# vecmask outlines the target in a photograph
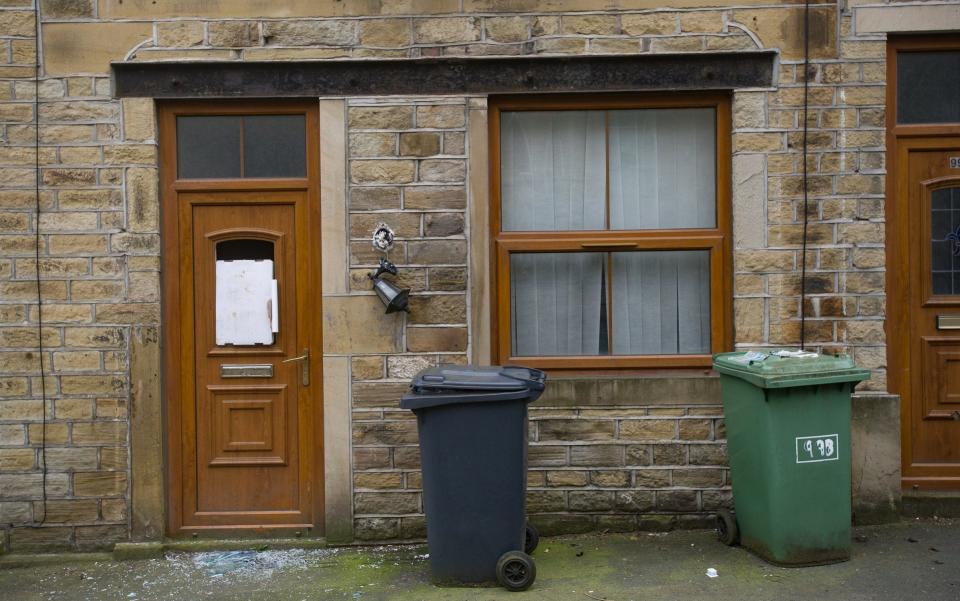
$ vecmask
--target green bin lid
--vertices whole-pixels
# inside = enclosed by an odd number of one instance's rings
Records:
[[[740,378],[760,388],[783,388],[847,382],[857,382],[870,379],[870,371],[856,366],[848,355],[823,355],[810,353],[806,356],[790,356],[786,354],[798,351],[782,351],[760,352],[723,352],[714,356],[714,369],[720,373]]]

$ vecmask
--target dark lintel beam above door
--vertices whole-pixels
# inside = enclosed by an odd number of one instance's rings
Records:
[[[304,62],[190,62],[116,63],[112,64],[115,97],[194,98],[316,97],[321,96],[449,94],[498,94],[564,92],[613,92],[691,90],[721,90],[751,87],[769,87],[775,84],[776,53],[769,51],[752,52],[598,56],[549,56],[478,58],[442,58],[375,60],[339,60]]]

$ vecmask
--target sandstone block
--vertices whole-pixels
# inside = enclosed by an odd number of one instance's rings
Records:
[[[362,210],[372,210],[399,209],[401,204],[401,199],[400,188],[392,187],[373,187],[369,188],[357,187],[351,187],[350,192],[350,203],[349,207],[351,211]]]
[[[93,419],[94,415],[93,407],[95,405],[91,399],[77,398],[66,398],[64,399],[56,399],[54,407],[54,415],[56,419],[75,420]]]
[[[259,29],[256,21],[220,21],[209,23],[208,28],[209,42],[211,46],[222,47],[246,47],[259,45]]]
[[[575,420],[542,420],[538,422],[539,441],[573,441],[610,440],[614,439],[615,422],[611,420],[588,420],[579,419]]]
[[[635,488],[661,488],[670,486],[670,470],[664,469],[643,469],[634,471]]]
[[[582,35],[615,35],[619,33],[619,26],[617,16],[613,15],[589,14],[591,15],[582,15],[564,16],[562,19],[562,32],[565,34]]]
[[[464,264],[466,257],[466,242],[454,240],[431,240],[429,241],[416,241],[408,243],[408,263],[413,264]]]
[[[358,22],[354,20],[325,20],[321,21],[274,21],[264,22],[264,29],[263,36],[266,43],[283,46],[350,46],[356,44],[358,27]]]
[[[44,23],[43,28],[43,51],[46,72],[48,76],[67,75],[74,75],[78,73],[108,73],[110,60],[122,60],[127,52],[136,45],[152,36],[152,24],[148,22],[85,22],[83,23]],[[0,30],[8,31],[6,27],[0,26]]]
[[[388,223],[398,237],[403,238],[420,237],[420,213],[404,212],[387,213],[379,212],[377,213],[358,213],[350,215],[350,237],[356,239],[369,239],[378,223],[384,222]]]
[[[465,351],[467,347],[467,328],[451,327],[412,327],[407,329],[407,350],[411,352],[458,352]]]
[[[374,106],[370,107],[362,106],[360,107],[350,107],[348,111],[348,120],[350,129],[405,129],[413,126],[413,107],[407,106]]]
[[[466,120],[466,111],[465,106],[457,104],[458,105],[436,105],[418,106],[416,109],[416,119],[417,127],[422,128],[453,128],[464,127]]]
[[[402,347],[402,323],[383,314],[382,303],[374,296],[358,296],[356,297],[329,297],[324,299],[323,307],[324,333],[324,351],[330,353],[362,353],[399,352]]]
[[[630,486],[630,472],[621,470],[600,470],[590,472],[590,481],[592,485],[600,487],[615,488],[621,488]]]
[[[359,133],[349,135],[349,151],[351,157],[373,157],[396,156],[397,152],[397,138],[396,134],[388,133]]]
[[[447,267],[440,267],[428,269],[429,289],[437,291],[462,291],[466,290],[466,282],[467,276],[465,268]]]
[[[351,375],[353,380],[372,380],[384,378],[384,360],[382,356],[371,356],[367,357],[363,356],[356,356],[351,358]]]
[[[400,154],[404,156],[415,156],[422,157],[434,155],[440,153],[440,135],[436,133],[414,132],[400,134]]]
[[[361,21],[360,28],[360,45],[365,46],[384,48],[393,48],[409,46],[412,39],[412,28],[411,21],[407,19],[371,19]]]
[[[404,208],[411,209],[461,209],[465,207],[466,201],[466,194],[464,188],[460,186],[413,186],[404,189]]]
[[[462,324],[466,322],[466,299],[460,295],[418,295],[410,298],[410,309],[409,324]]]
[[[416,513],[420,511],[419,493],[383,493],[358,493],[354,495],[354,509],[356,514],[397,514]]]
[[[648,14],[626,14],[621,17],[622,29],[624,33],[632,36],[651,35],[669,35],[678,33],[678,22],[676,13],[652,13]]]
[[[75,445],[80,446],[92,445],[92,446],[115,445],[125,443],[127,431],[126,423],[117,421],[97,421],[93,422],[74,423],[72,429],[72,440]]]
[[[574,466],[602,467],[609,466],[619,466],[624,465],[624,447],[620,445],[579,445],[570,447],[570,464]]]
[[[528,459],[529,465],[537,467],[556,466],[563,466],[567,465],[567,447],[558,445],[534,445],[528,447]]]
[[[663,511],[674,511],[678,512],[695,511],[699,510],[699,496],[697,491],[657,491],[657,509]]]
[[[32,470],[36,464],[36,451],[31,448],[26,449],[0,449],[0,472],[20,472]]]
[[[696,11],[680,13],[680,32],[714,33],[718,33],[722,31],[724,26],[723,17],[723,13],[719,11]]]
[[[546,471],[546,477],[547,485],[551,487],[581,487],[588,485],[589,473],[585,471],[573,471],[569,470],[557,471]]]
[[[74,495],[78,497],[106,497],[119,496],[125,494],[127,490],[127,475],[123,472],[81,472],[73,474],[73,485]]]
[[[570,511],[581,511],[588,512],[613,510],[614,504],[614,493],[609,491],[571,491],[568,495],[568,505]]]
[[[723,466],[727,466],[727,456],[726,445],[720,444],[690,444],[689,449],[690,465]]]
[[[530,20],[528,17],[492,17],[484,19],[484,25],[486,32],[486,39],[498,42],[519,42],[524,41],[529,38]]]
[[[354,535],[357,539],[370,541],[383,540],[388,540],[397,538],[399,531],[399,520],[395,518],[363,518],[354,520]]]
[[[172,22],[159,22],[157,25],[157,45],[163,47],[169,47],[184,48],[203,45],[204,39],[204,32],[203,23],[198,21],[176,21]]]
[[[118,303],[114,304],[100,304],[96,306],[96,322],[101,323],[130,324],[156,324],[160,322],[160,306],[155,303]]]
[[[450,17],[446,18],[436,18],[414,19],[413,28],[414,44],[441,44],[478,41],[481,35],[480,20],[472,17]]]
[[[357,473],[354,477],[354,487],[358,489],[383,489],[402,488],[402,474],[399,472],[369,472],[367,473]]]
[[[420,371],[436,364],[436,359],[432,356],[393,356],[387,358],[387,371],[388,377],[395,379],[410,380]]]
[[[416,444],[418,440],[415,421],[391,422],[355,422],[353,424],[352,439],[355,444],[367,444],[392,446],[399,444]]]
[[[350,176],[353,183],[363,184],[376,183],[394,184],[399,183],[409,183],[414,181],[416,169],[415,161],[409,160],[355,160],[350,162]]]
[[[95,0],[41,0],[41,8],[43,16],[55,18],[67,18],[90,17],[94,16],[94,8]]]
[[[621,420],[619,427],[619,439],[624,440],[661,440],[674,439],[677,437],[676,430],[676,421],[668,419],[647,419],[645,420]]]
[[[446,183],[459,182],[464,181],[466,174],[466,168],[465,161],[461,160],[431,159],[420,161],[419,174],[419,181],[427,182]]]

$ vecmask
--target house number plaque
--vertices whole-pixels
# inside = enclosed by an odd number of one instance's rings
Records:
[[[952,169],[960,169],[960,156],[956,156],[952,157],[949,157],[949,167]]]

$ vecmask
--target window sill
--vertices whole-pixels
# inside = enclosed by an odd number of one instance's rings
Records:
[[[558,375],[549,377],[544,393],[535,404],[539,407],[641,406],[660,405],[665,406],[688,405],[722,405],[719,376],[714,372],[706,370],[698,370],[694,372],[680,372],[656,373],[647,375],[637,374]]]

